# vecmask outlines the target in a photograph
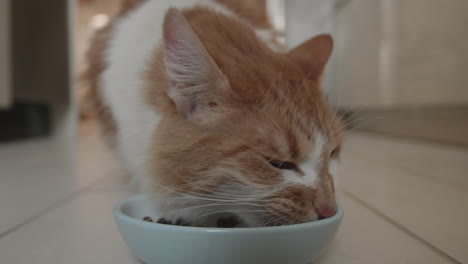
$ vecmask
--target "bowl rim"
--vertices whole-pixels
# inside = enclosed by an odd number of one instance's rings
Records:
[[[317,228],[320,226],[326,226],[335,223],[339,224],[344,215],[343,209],[338,205],[335,215],[331,216],[331,217],[315,221],[297,224],[279,226],[263,227],[252,227],[230,228],[208,227],[201,227],[181,226],[169,225],[152,222],[148,222],[129,216],[122,212],[123,206],[134,201],[147,199],[147,195],[143,194],[138,194],[125,199],[120,202],[113,208],[112,212],[116,221],[121,220],[134,225],[142,225],[148,228],[153,229],[157,228],[174,231],[194,232],[232,233],[236,233],[236,234],[258,232],[266,233],[277,232],[294,231],[312,228]]]

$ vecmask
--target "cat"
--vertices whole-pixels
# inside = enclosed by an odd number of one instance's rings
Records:
[[[142,188],[162,201],[161,209],[166,223],[180,223],[193,226],[218,226],[228,221],[232,227],[248,227],[295,224],[332,216],[336,210],[336,174],[343,131],[340,121],[329,108],[328,104],[320,89],[320,79],[332,51],[333,42],[330,35],[318,35],[286,53],[276,40],[274,31],[258,10],[248,7],[245,1],[184,0],[172,1],[142,0],[126,0],[118,15],[94,37],[88,55],[89,66],[86,75],[91,87],[100,123],[131,175],[139,179]]]

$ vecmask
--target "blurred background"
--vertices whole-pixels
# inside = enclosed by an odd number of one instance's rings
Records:
[[[468,0],[247,0],[253,8],[261,9],[269,16],[284,45],[291,48],[319,33],[331,33],[335,40],[335,49],[324,79],[323,89],[330,99],[331,105],[343,118],[349,129],[342,155],[340,204],[345,208],[346,216],[334,244],[318,263],[468,263],[468,163]],[[123,244],[113,223],[110,210],[117,202],[133,193],[123,168],[102,142],[89,101],[89,90],[78,78],[84,67],[84,54],[93,32],[106,24],[119,7],[117,0],[50,0],[44,1],[0,0],[0,209],[0,263],[138,263]]]

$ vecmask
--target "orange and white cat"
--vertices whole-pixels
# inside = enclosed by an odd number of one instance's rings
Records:
[[[99,117],[130,173],[141,180],[142,186],[162,199],[165,222],[198,226],[218,226],[226,223],[230,226],[260,226],[299,223],[332,216],[336,209],[335,188],[336,172],[342,132],[341,124],[330,111],[320,89],[320,78],[332,50],[332,38],[327,35],[320,35],[287,52],[278,51],[278,45],[267,21],[239,1],[181,0],[177,1],[127,0],[120,15],[96,35],[88,55],[90,65],[87,75],[94,92],[96,105],[100,108]]]

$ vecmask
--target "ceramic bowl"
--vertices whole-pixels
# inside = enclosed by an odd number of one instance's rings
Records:
[[[335,235],[343,217],[343,211],[340,207],[333,217],[306,223],[291,225],[270,227],[236,228],[209,228],[177,226],[146,222],[141,219],[145,216],[149,216],[155,219],[159,218],[154,201],[143,195],[138,195],[123,201],[113,209],[114,217],[121,235],[135,256],[147,264],[306,264],[317,258],[327,247]]]

